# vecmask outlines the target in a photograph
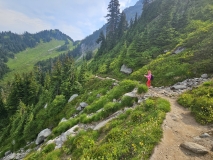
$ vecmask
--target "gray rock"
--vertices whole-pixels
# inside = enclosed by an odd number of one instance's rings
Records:
[[[65,122],[68,120],[66,118],[62,118],[62,120],[58,123]]]
[[[198,144],[191,142],[185,142],[180,145],[180,146],[193,152],[199,154],[207,154],[209,151],[204,147]]]
[[[73,94],[75,95],[72,95],[68,101],[68,103],[75,99],[77,96],[78,98],[78,94]]]
[[[76,109],[77,111],[81,111],[82,110],[81,106],[78,106]]]
[[[185,85],[175,85],[170,88],[172,90],[180,90],[187,89],[187,86]]]
[[[47,102],[44,107],[46,109],[48,105]]]
[[[97,94],[96,97],[99,98],[101,97],[101,94]]]
[[[133,70],[130,68],[128,68],[124,63],[121,67],[120,71],[126,74],[131,74]]]
[[[208,79],[208,75],[206,74],[202,74],[201,77],[202,78],[206,79],[207,77]]]
[[[172,53],[176,54],[180,53],[186,49],[182,47],[179,47]]]
[[[136,93],[134,92],[128,92],[130,93],[125,93],[124,96],[133,97],[137,97]]]
[[[207,133],[203,133],[205,134],[200,135],[200,138],[207,138],[211,136]]]
[[[73,135],[74,137],[75,133],[75,128],[76,130],[79,126],[80,125],[76,125],[74,126],[68,130],[64,133],[66,137],[67,136]]]
[[[88,104],[84,102],[81,102],[80,105],[83,109],[84,108],[87,106],[88,106]]]
[[[35,143],[38,145],[39,144],[47,137],[51,134],[51,130],[47,128],[47,129],[42,130],[38,135]]]
[[[10,150],[6,152],[5,151],[5,156],[7,156],[12,153],[11,152]]]

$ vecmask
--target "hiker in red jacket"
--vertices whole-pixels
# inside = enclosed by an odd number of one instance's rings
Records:
[[[152,71],[148,70],[148,74],[147,75],[143,75],[147,78],[147,83],[146,84],[149,89],[151,85],[151,72]]]

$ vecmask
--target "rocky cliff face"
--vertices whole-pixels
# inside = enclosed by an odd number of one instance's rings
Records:
[[[138,18],[142,13],[143,4],[143,0],[139,0],[134,6],[131,6],[125,9],[124,10],[125,15],[126,13],[126,18],[129,23],[132,18],[134,20],[136,13],[137,13]]]

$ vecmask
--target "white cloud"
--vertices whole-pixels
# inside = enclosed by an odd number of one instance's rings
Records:
[[[85,37],[85,36],[80,28],[70,25],[62,24],[57,27],[55,28],[60,28],[60,32],[61,30],[62,32],[68,34],[66,35],[71,35],[73,36],[69,36],[74,40],[80,40]]]
[[[17,1],[11,0],[0,0],[0,31],[10,31],[18,33],[22,33],[25,31],[32,33],[38,32],[42,30],[49,29],[58,29],[68,35],[75,40],[79,40],[84,38],[92,33],[96,30],[100,29],[106,22],[107,8],[110,0],[94,0],[90,1],[86,0],[35,0],[37,1],[21,0]],[[121,11],[128,6],[134,1],[139,1],[137,0],[119,0],[121,6]]]
[[[3,31],[10,31],[18,33],[22,33],[26,31],[35,33],[45,29],[51,29],[51,26],[45,22],[38,18],[31,18],[27,16],[26,15],[12,10],[1,8],[0,9],[0,30]]]

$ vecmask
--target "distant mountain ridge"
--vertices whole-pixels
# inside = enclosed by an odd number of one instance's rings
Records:
[[[133,6],[131,6],[123,10],[126,15],[126,19],[129,23],[130,21],[130,20],[134,18],[136,14],[136,12],[139,17],[142,13],[143,3],[144,0],[140,0]]]
[[[79,52],[77,56],[78,56],[86,55],[86,52],[95,50],[96,49],[99,47],[99,44],[96,43],[96,41],[98,38],[102,30],[105,34],[106,26],[106,24],[98,30],[95,31],[90,35],[83,39],[80,43],[78,47]],[[126,15],[126,18],[129,23],[132,18],[134,20],[135,18],[136,12],[138,17],[142,14],[143,2],[143,0],[139,0],[134,6],[131,6],[123,10]]]
[[[10,32],[12,31],[6,32],[1,32],[0,35],[0,68],[1,66],[0,73],[0,78],[2,78],[5,73],[9,71],[9,69],[5,63],[8,61],[8,58],[14,58],[14,55],[19,52],[23,51],[28,48],[32,48],[42,41],[43,43],[48,42],[52,40],[53,39],[60,40],[64,40],[66,44],[67,42],[68,44],[68,40],[72,42],[74,42],[71,38],[57,29],[53,30],[46,30],[39,32],[35,34],[31,34],[27,32],[21,35],[14,33]]]

